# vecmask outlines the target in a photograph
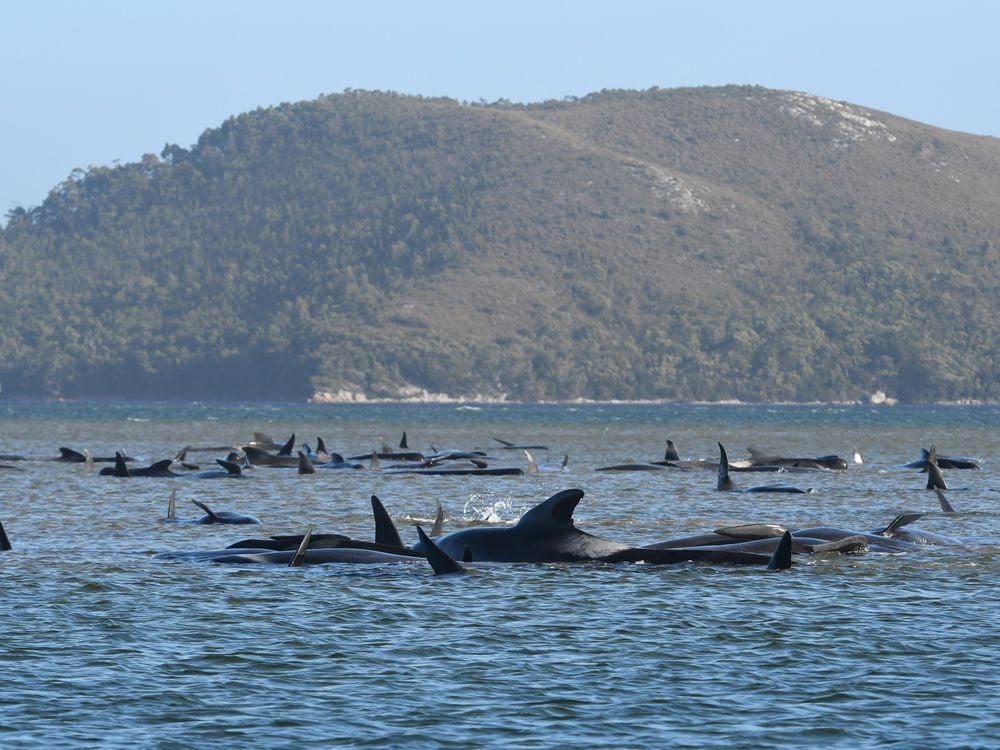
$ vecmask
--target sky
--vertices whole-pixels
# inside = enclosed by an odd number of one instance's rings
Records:
[[[0,0],[0,225],[10,209],[36,206],[75,169],[139,161],[144,153],[159,154],[168,142],[189,148],[206,129],[218,127],[227,117],[259,107],[310,99],[352,88],[478,101],[536,102],[616,88],[636,89],[747,84],[805,92],[880,110],[943,128],[1000,137],[1000,3],[995,0],[836,0],[351,0]]]

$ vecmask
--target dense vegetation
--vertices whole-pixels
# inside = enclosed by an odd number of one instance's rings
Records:
[[[747,86],[697,89],[601,92],[584,98],[533,105],[478,104],[355,91],[233,116],[187,149],[171,144],[137,163],[75,171],[40,206],[13,210],[0,237],[0,379],[4,395],[125,396],[145,398],[305,398],[318,391],[394,398],[414,390],[518,399],[858,400],[879,389],[906,401],[998,399],[996,310],[1000,219],[1000,141],[937,129],[866,109],[798,94]]]

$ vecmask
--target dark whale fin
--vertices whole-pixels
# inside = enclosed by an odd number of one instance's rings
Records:
[[[216,459],[216,463],[227,471],[232,476],[242,476],[242,468],[238,463],[224,459]]]
[[[324,441],[321,437],[317,437],[317,445],[316,452],[318,455],[327,454],[328,452]]]
[[[954,513],[956,512],[953,507],[947,499],[945,493],[941,489],[935,488],[935,489],[942,511],[946,513]]]
[[[891,537],[901,528],[914,522],[922,517],[923,513],[905,513],[899,515],[892,520],[887,527],[877,534],[887,537]]]
[[[277,453],[277,455],[282,456],[291,456],[294,448],[295,438],[295,433],[292,433],[290,437],[286,443],[281,447]]]
[[[297,567],[301,566],[306,552],[308,550],[312,536],[312,525],[310,525],[304,535],[297,549],[289,561],[288,566],[291,567]]]
[[[306,454],[302,450],[298,450],[298,474],[302,475],[315,474],[315,469],[312,462]]]
[[[401,438],[399,445],[400,449],[408,450],[408,444],[406,432],[404,431]]]
[[[666,448],[664,456],[664,461],[680,461],[678,452],[674,443],[671,439],[666,439]]]
[[[785,531],[767,566],[767,570],[785,570],[791,568],[792,564],[792,536],[790,531]]]
[[[10,551],[12,547],[2,524],[0,521],[0,551]]]
[[[192,499],[191,502],[205,512],[210,518],[212,523],[223,523],[222,519],[206,504],[198,500]]]
[[[726,450],[720,442],[718,445],[720,452],[720,458],[718,468],[717,490],[722,491],[732,491],[736,489],[736,485],[731,479],[729,473],[729,462]]]
[[[418,524],[417,531],[419,539],[427,556],[428,561],[436,575],[460,573],[466,572],[466,568],[460,563],[445,553],[431,540]]]
[[[84,454],[76,450],[65,447],[60,447],[59,450],[60,456],[59,460],[68,462],[83,463],[87,460]]]
[[[130,477],[131,475],[124,459],[124,455],[120,452],[115,452],[115,464],[113,476],[118,477]]]
[[[173,489],[171,492],[168,503],[168,508],[166,520],[171,521],[176,520],[176,500],[177,490]]]
[[[173,459],[163,459],[150,465],[149,470],[156,472],[169,472],[171,464],[173,463]]]
[[[440,502],[438,500],[435,516],[430,535],[432,537],[437,537],[441,535],[443,531],[444,516],[444,512]]]
[[[926,487],[928,490],[933,489],[947,490],[948,488],[937,461],[936,447],[932,445],[928,454],[927,463],[928,478]]]
[[[267,433],[259,431],[253,431],[253,443],[261,447],[266,446],[270,448],[273,448],[275,444],[273,438]]]
[[[568,489],[555,494],[524,513],[521,517],[516,526],[542,525],[573,525],[573,514],[576,507],[584,495],[584,491],[580,489]]]
[[[380,544],[388,545],[398,547],[405,547],[394,523],[380,500],[376,495],[371,495],[371,502],[375,524],[375,541]]]

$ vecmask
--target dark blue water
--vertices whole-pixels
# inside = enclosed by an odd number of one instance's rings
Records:
[[[998,578],[1000,411],[995,407],[564,405],[447,405],[156,404],[1,401],[0,452],[26,456],[1,472],[0,515],[15,550],[1,554],[0,746],[5,747],[396,747],[786,747],[816,744],[838,747],[996,747],[1000,731],[996,645],[1000,640]],[[309,525],[371,539],[370,495],[381,497],[407,541],[415,541],[414,522],[429,524],[437,501],[446,509],[446,529],[479,522],[508,523],[545,497],[569,486],[586,490],[575,516],[580,529],[637,545],[746,521],[881,529],[900,511],[924,512],[916,525],[965,542],[898,555],[799,557],[787,573],[721,566],[480,565],[464,577],[434,577],[426,565],[228,566],[155,558],[157,552],[218,548],[248,536],[301,532]],[[400,477],[367,470],[299,475],[290,471],[258,469],[248,481],[114,480],[83,467],[46,461],[63,445],[104,455],[123,449],[143,463],[171,456],[184,446],[217,447],[249,441],[254,430],[313,444],[319,435],[333,451],[361,454],[407,434],[412,449],[484,447],[503,465],[527,466],[523,454],[500,450],[494,438],[548,445],[537,460],[570,458],[567,473],[534,477]],[[719,494],[712,472],[599,473],[596,466],[661,458],[667,438],[675,440],[682,457],[716,459],[718,440],[738,459],[751,444],[794,455],[862,454],[865,462],[844,472],[783,478],[815,489],[802,496]],[[941,454],[977,457],[982,470],[945,472],[956,514],[943,514],[923,475],[899,467],[934,442]],[[189,499],[260,517],[263,527],[202,526],[164,522],[169,496],[176,487],[181,518],[201,516]],[[218,454],[195,454],[206,466]]]

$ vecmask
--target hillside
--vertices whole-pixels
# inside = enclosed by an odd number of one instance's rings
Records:
[[[608,92],[538,105],[483,104],[355,91],[243,113],[208,131],[190,149],[170,144],[138,163],[76,171],[39,206],[10,212],[0,239],[0,380],[4,395],[124,396],[143,398],[303,399],[318,393],[392,398],[416,391],[522,400],[613,399],[836,401],[863,399],[878,389],[905,401],[998,400],[996,315],[1000,213],[1000,140],[946,131],[864,108],[794,92],[737,87]]]

